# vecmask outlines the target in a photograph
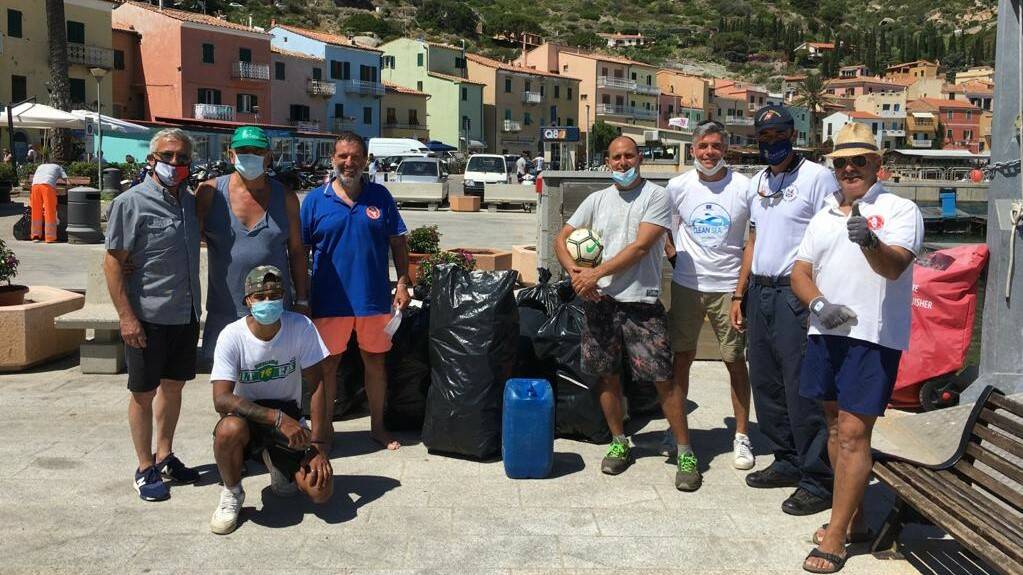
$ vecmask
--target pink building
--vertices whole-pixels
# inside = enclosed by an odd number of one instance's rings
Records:
[[[841,98],[852,98],[860,95],[887,92],[901,92],[906,90],[906,84],[871,76],[861,76],[859,77],[832,79],[825,82],[825,89],[827,94]]]
[[[327,102],[336,92],[335,82],[324,81],[324,59],[303,54],[272,47],[271,62],[272,88],[273,96],[271,122],[292,125],[301,131],[314,132],[324,131],[331,132],[333,127],[327,125]]]
[[[152,120],[158,117],[183,118],[260,123],[271,121],[270,35],[253,28],[211,16],[166,8],[162,9],[145,3],[128,1],[113,10],[112,19],[114,28],[132,30],[140,35],[139,54],[142,75],[145,79],[146,120]]]

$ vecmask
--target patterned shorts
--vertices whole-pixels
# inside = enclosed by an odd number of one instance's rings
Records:
[[[669,341],[667,315],[662,303],[624,303],[605,296],[596,302],[584,302],[583,307],[585,318],[581,340],[581,367],[583,371],[595,375],[608,375],[620,373],[623,359],[628,358],[634,379],[646,381],[661,381],[670,380],[672,376],[672,354]]]

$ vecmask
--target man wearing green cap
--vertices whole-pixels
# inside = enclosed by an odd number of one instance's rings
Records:
[[[249,270],[261,265],[271,265],[282,270],[281,278],[285,306],[301,313],[308,313],[306,260],[301,239],[301,229],[298,196],[265,173],[271,159],[269,139],[260,127],[243,126],[236,129],[232,138],[229,158],[236,172],[202,183],[197,190],[197,206],[199,221],[208,249],[208,295],[206,303],[207,316],[203,337],[203,358],[207,363],[212,360],[217,337],[225,326],[249,313],[244,300],[244,279]]]

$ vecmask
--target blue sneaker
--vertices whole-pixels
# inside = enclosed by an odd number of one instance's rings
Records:
[[[156,463],[155,467],[160,470],[162,478],[175,484],[188,484],[195,483],[199,478],[199,473],[193,469],[185,466],[172,452],[163,460]]]
[[[151,466],[144,472],[136,470],[134,486],[141,499],[145,501],[163,501],[169,499],[170,495],[169,489],[163,482],[160,473],[155,466]]]

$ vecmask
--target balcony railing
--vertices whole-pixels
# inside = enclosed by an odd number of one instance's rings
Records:
[[[320,125],[319,121],[307,121],[293,120],[290,122],[298,131],[307,132],[320,132]]]
[[[613,105],[609,104],[598,104],[596,107],[596,114],[601,115],[609,115],[624,116],[628,115],[627,108],[626,106]]]
[[[884,118],[906,118],[906,111],[885,110],[877,111],[877,116]]]
[[[347,130],[352,130],[355,126],[354,120],[347,118],[334,118],[331,124],[335,133]]]
[[[517,132],[521,131],[522,127],[520,122],[511,120],[503,120],[502,132]]]
[[[731,125],[734,126],[752,126],[754,123],[754,118],[750,117],[740,116],[729,116],[725,118],[723,123],[727,126]]]
[[[912,147],[917,148],[926,148],[928,149],[932,147],[933,143],[932,139],[912,139],[908,141]]]
[[[605,76],[598,76],[597,81],[597,88],[628,90],[636,90],[636,82],[624,78]]]
[[[540,93],[536,92],[528,91],[524,91],[522,95],[522,102],[528,104],[538,104],[542,102],[542,97]]]
[[[383,127],[389,129],[421,130],[426,128],[424,125],[417,123],[413,124],[409,123],[402,123],[397,121],[385,120]]]
[[[377,82],[358,80],[346,80],[344,83],[344,89],[346,93],[364,95],[368,95],[376,97],[382,97],[385,92],[385,88],[383,84]]]
[[[659,86],[655,85],[649,85],[636,83],[632,91],[640,94],[649,95],[660,95],[660,90]]]
[[[196,104],[194,107],[194,119],[234,121],[234,107],[230,105],[202,104]]]
[[[319,80],[311,79],[307,81],[307,93],[312,96],[330,97],[335,95],[336,91],[336,85],[332,82],[327,82]]]
[[[111,49],[89,45],[68,42],[67,45],[69,64],[78,64],[93,67],[97,67],[109,69],[113,67],[113,57],[114,51]]]
[[[648,120],[654,120],[657,118],[657,114],[656,110],[637,107],[628,108],[628,113],[637,119]]]
[[[257,80],[270,80],[269,64],[256,64],[249,62],[235,61],[232,67],[232,77],[240,79]]]
[[[884,133],[885,136],[898,137],[905,137],[906,133],[904,129],[892,129],[888,130],[885,130]]]
[[[757,104],[750,102],[747,106],[747,111],[752,113],[757,111]]]

